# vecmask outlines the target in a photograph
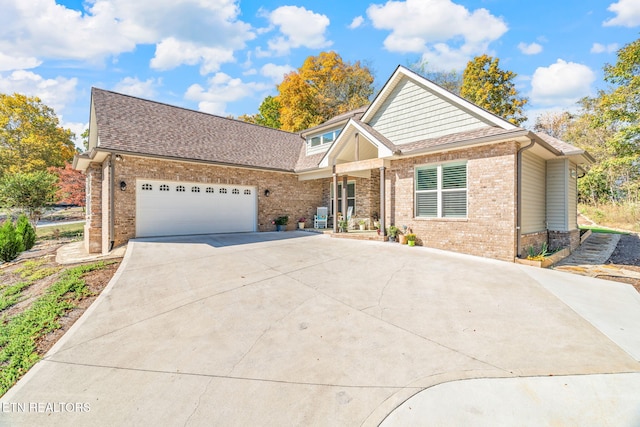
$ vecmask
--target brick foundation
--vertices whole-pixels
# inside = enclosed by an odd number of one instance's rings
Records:
[[[520,245],[521,249],[520,253],[520,257],[526,257],[529,252],[529,248],[532,247],[535,253],[540,253],[543,243],[548,243],[548,233],[546,230],[541,232],[535,233],[524,234],[521,236]]]
[[[549,231],[549,246],[551,249],[568,248],[572,251],[576,249],[580,244],[580,230],[578,229],[565,232],[559,231]]]

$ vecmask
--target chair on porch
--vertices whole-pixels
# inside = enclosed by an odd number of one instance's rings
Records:
[[[317,213],[314,217],[314,228],[327,228],[328,214],[328,208],[326,207],[318,207],[317,209]]]

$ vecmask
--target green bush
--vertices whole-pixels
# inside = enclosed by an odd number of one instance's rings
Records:
[[[34,229],[26,215],[22,214],[18,218],[16,226],[16,232],[23,245],[23,250],[27,250],[31,249],[34,245],[36,240],[36,234]]]
[[[0,259],[5,262],[13,261],[18,256],[21,251],[22,243],[17,234],[13,222],[8,218],[0,228]]]

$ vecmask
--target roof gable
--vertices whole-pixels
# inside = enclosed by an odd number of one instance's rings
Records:
[[[471,131],[486,127],[496,127],[507,130],[518,129],[515,125],[473,104],[430,81],[403,67],[398,67],[361,119],[391,140],[394,144],[401,145],[427,139],[435,138],[454,133]]]
[[[213,163],[289,171],[293,172],[301,152],[304,148],[304,141],[299,135],[183,108],[146,100],[99,89],[92,88],[92,108],[95,113],[96,129],[90,132],[97,132],[98,150],[116,151],[178,159],[211,162]]]

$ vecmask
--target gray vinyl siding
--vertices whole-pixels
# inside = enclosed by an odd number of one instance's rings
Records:
[[[431,92],[425,87],[405,78],[402,82],[400,82],[380,107],[368,124],[396,144],[404,144],[454,133],[477,129],[488,125],[476,117],[444,100]]]
[[[568,217],[567,213],[569,209],[568,203],[569,199],[568,182],[568,160],[564,159],[547,160],[547,215],[548,229],[554,231],[569,231]]]
[[[523,234],[539,232],[546,230],[546,164],[545,160],[525,150],[522,159],[522,184],[521,229]]]
[[[570,172],[568,176],[568,220],[569,230],[574,230],[578,228],[577,221],[577,165],[574,163],[570,163]],[[571,171],[575,171],[575,173],[571,173]]]

